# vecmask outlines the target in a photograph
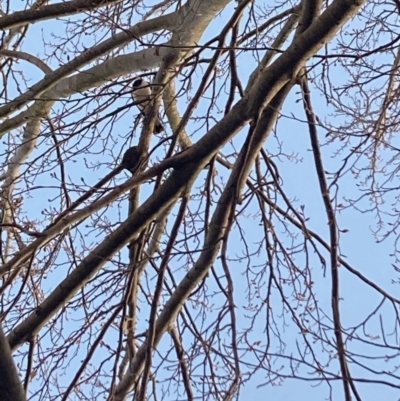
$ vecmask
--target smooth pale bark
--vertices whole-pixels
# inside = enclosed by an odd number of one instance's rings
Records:
[[[160,208],[166,208],[182,190],[187,182],[193,180],[204,164],[208,160],[247,123],[256,110],[259,110],[280,91],[293,73],[282,67],[291,60],[290,64],[294,71],[298,71],[307,58],[318,51],[332,36],[349,17],[358,10],[355,3],[360,7],[362,2],[351,2],[343,0],[337,0],[302,34],[295,40],[285,53],[261,73],[254,86],[244,98],[236,104],[228,114],[194,145],[175,158],[175,170],[162,186],[131,216],[104,241],[77,267],[77,273],[73,272],[42,304],[38,309],[12,331],[9,337],[12,348],[16,347],[28,338],[30,334],[37,332],[49,318],[55,314],[64,303],[71,298],[74,294],[116,252],[120,249],[147,223],[156,215]],[[314,37],[320,32],[319,38]],[[83,283],[78,282],[83,279]]]
[[[88,50],[53,72],[31,87],[28,91],[4,106],[0,107],[0,118],[6,116],[24,106],[34,98],[40,96],[44,100],[58,100],[100,85],[113,78],[140,70],[158,67],[174,50],[171,46],[176,46],[178,51],[185,52],[191,50],[190,46],[194,46],[198,44],[205,29],[218,12],[230,2],[230,0],[189,0],[184,6],[172,13],[141,22],[130,28],[126,29]],[[126,56],[115,57],[117,61],[106,62],[70,77],[66,77],[88,64],[91,61],[112,50],[128,43],[149,33],[156,32],[164,29],[172,33],[171,40],[158,46],[134,53],[132,57]],[[9,118],[0,125],[0,136],[26,123],[27,119],[45,116],[41,108],[42,101],[36,100],[33,105],[16,116]],[[190,47],[185,49],[185,45]]]
[[[8,164],[6,172],[0,178],[4,180],[0,193],[4,205],[3,224],[11,224],[11,208],[8,200],[12,198],[14,186],[20,174],[20,167],[29,157],[36,145],[42,118],[47,116],[57,99],[64,98],[102,84],[114,78],[143,69],[158,67],[166,60],[171,60],[169,68],[176,66],[189,51],[185,46],[192,46],[198,43],[205,29],[217,13],[227,4],[229,0],[192,0],[176,11],[156,18],[140,22],[129,29],[126,29],[86,51],[56,70],[48,73],[43,79],[35,84],[26,92],[0,108],[0,117],[9,117],[0,124],[0,136],[28,122],[20,145]],[[90,62],[116,48],[143,36],[163,29],[172,32],[172,37],[170,41],[165,43],[166,47],[160,47],[151,48],[126,56],[121,56],[67,78],[67,76]],[[4,273],[35,251],[35,245],[31,244],[28,249],[22,251],[5,266],[0,270]],[[43,245],[60,232],[52,226],[51,235],[48,231],[42,238],[34,242]],[[38,97],[42,99],[34,101],[32,105],[12,118],[8,116]],[[12,233],[7,232],[6,244],[11,244]],[[7,251],[10,247],[6,246],[5,256],[7,261]],[[14,14],[7,17],[11,19]]]
[[[199,41],[205,29],[218,12],[227,4],[230,0],[189,0],[186,4],[174,12],[151,19],[140,22],[134,26],[119,33],[82,53],[74,59],[55,70],[50,72],[40,81],[35,84],[27,91],[0,108],[0,117],[7,117],[0,125],[0,137],[28,122],[25,128],[21,143],[7,167],[6,171],[0,178],[4,180],[0,193],[4,205],[3,224],[11,224],[11,208],[8,200],[12,198],[14,186],[18,179],[20,172],[20,166],[29,158],[37,142],[41,119],[48,115],[56,100],[67,97],[93,87],[99,86],[111,79],[140,70],[158,67],[166,60],[171,60],[168,67],[173,69],[191,49],[184,47],[196,45]],[[172,34],[171,40],[165,43],[165,47],[154,47],[126,56],[120,56],[105,62],[100,65],[69,77],[68,76],[99,57],[142,36],[162,29],[169,30]],[[12,118],[11,114],[26,106],[30,106]],[[11,244],[12,233],[7,232],[6,244]],[[45,235],[46,239],[52,239],[55,235]],[[31,245],[28,253],[31,254],[35,248]],[[47,242],[44,237],[39,241],[43,244]],[[6,246],[5,256],[7,261],[7,251],[10,247]],[[5,265],[2,272],[9,270]],[[14,14],[6,17],[11,20]],[[20,253],[17,258],[22,261]],[[27,13],[36,10],[26,10]],[[37,99],[30,105],[32,99]],[[22,252],[27,255],[26,249]]]
[[[215,260],[221,247],[222,239],[226,233],[232,209],[236,204],[236,196],[244,185],[253,164],[254,159],[260,150],[275,123],[284,100],[292,87],[287,85],[274,99],[270,106],[266,109],[260,119],[254,132],[249,135],[245,144],[242,148],[225,188],[219,200],[209,226],[209,230],[205,240],[203,250],[194,266],[187,273],[163,308],[156,322],[156,327],[153,345],[157,345],[174,320],[189,296],[207,274]],[[144,366],[147,344],[147,340],[138,350],[128,372],[118,384],[115,394],[115,401],[123,401],[131,390]]]
[[[337,31],[359,8],[365,2],[337,0],[302,33],[297,36],[287,50],[270,65],[266,62],[253,78],[245,97],[238,102],[227,115],[196,143],[183,152],[160,165],[173,168],[171,175],[134,213],[88,255],[66,279],[42,302],[40,306],[10,333],[8,340],[13,350],[40,330],[99,270],[107,262],[143,228],[178,199],[184,189],[193,182],[208,160],[252,119],[262,113],[252,137],[242,151],[213,215],[203,251],[195,264],[178,286],[162,310],[156,322],[154,344],[158,343],[179,312],[191,292],[205,276],[219,252],[220,240],[225,233],[232,204],[238,190],[244,183],[255,157],[263,143],[276,118],[277,113],[286,93],[286,87],[300,71],[306,61],[334,36]],[[168,57],[177,62],[190,50],[183,48],[199,39],[210,21],[227,2],[198,1],[187,3],[198,8],[183,8],[192,19],[177,19],[172,42],[177,48],[148,49],[134,54],[117,57],[87,71],[67,78],[57,75],[33,89],[40,92],[45,99],[64,97],[100,84],[111,78],[135,71],[144,65],[151,67],[163,65]],[[113,201],[122,193],[140,183],[140,177],[133,177],[128,184],[120,187],[83,211],[75,212],[47,231],[43,237],[38,239],[8,264],[6,271],[14,269],[37,249],[70,225]],[[123,400],[132,388],[136,378],[143,368],[147,344],[143,343],[131,363],[129,371],[117,386],[115,400]],[[37,125],[43,114],[45,105],[49,105],[52,100],[34,102],[27,110],[1,124],[0,131],[4,133],[6,128],[20,126],[24,115]],[[29,149],[15,160],[21,162],[31,153]],[[144,64],[137,58],[141,55],[146,59]],[[18,162],[14,162],[13,167],[18,172]],[[9,177],[17,176],[9,169]],[[312,8],[314,2],[305,2]],[[129,64],[133,59],[138,62]],[[171,120],[177,117],[171,114]],[[31,141],[35,140],[32,133]]]

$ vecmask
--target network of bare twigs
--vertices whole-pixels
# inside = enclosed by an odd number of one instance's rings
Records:
[[[77,0],[55,3],[39,0],[18,6],[9,0],[1,5],[1,50],[0,133],[3,145],[0,151],[1,266],[0,394],[9,392],[9,400],[125,400],[134,393],[135,400],[224,400],[243,399],[264,386],[271,390],[296,378],[309,391],[321,391],[316,398],[369,400],[366,389],[375,386],[388,399],[399,391],[399,303],[397,294],[399,253],[399,121],[398,70],[400,57],[399,4],[343,0],[283,2],[200,0],[150,2],[143,0]],[[153,83],[153,110],[143,118],[131,97],[131,82],[138,74]],[[368,236],[382,253],[380,273],[375,276],[365,266]],[[160,112],[167,129],[159,136],[152,135],[156,112]]]

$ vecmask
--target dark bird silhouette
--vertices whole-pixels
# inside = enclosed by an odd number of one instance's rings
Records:
[[[121,166],[122,168],[126,169],[131,172],[132,176],[133,175],[140,171],[146,161],[147,157],[147,155],[142,153],[139,148],[138,146],[133,146],[126,151],[122,159]]]

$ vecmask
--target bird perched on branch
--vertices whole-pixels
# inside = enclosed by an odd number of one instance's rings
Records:
[[[147,160],[147,154],[140,150],[139,146],[133,146],[126,151],[124,155],[121,163],[121,167],[130,171],[134,175],[139,172],[144,165]]]
[[[145,116],[150,111],[153,104],[152,99],[152,93],[151,86],[149,82],[141,78],[137,78],[133,83],[132,88],[133,86],[132,92],[132,96],[143,116]],[[157,134],[161,133],[164,129],[159,116],[157,112],[154,129],[154,133]]]

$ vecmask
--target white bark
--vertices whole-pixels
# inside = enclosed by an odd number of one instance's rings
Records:
[[[240,156],[214,214],[203,250],[197,261],[182,280],[160,313],[156,323],[155,346],[158,343],[179,312],[190,293],[206,275],[219,251],[220,242],[228,223],[230,210],[241,187],[244,183],[255,156],[258,152],[272,121],[272,117],[268,121],[267,108],[296,76],[309,57],[316,53],[361,6],[365,1],[336,0],[329,7],[310,27],[296,37],[288,49],[271,64],[271,52],[267,54],[260,66],[250,77],[246,94],[221,121],[217,122],[198,142],[192,145],[186,133],[182,131],[178,139],[182,148],[187,148],[184,152],[155,167],[146,174],[134,178],[83,210],[71,214],[45,232],[43,236],[13,258],[0,271],[15,273],[21,262],[65,228],[113,201],[122,193],[138,184],[141,178],[152,176],[161,169],[170,167],[174,170],[161,186],[123,223],[118,227],[83,260],[42,303],[38,309],[32,313],[8,335],[12,349],[16,348],[42,328],[45,323],[70,300],[105,263],[145,226],[172,204],[195,178],[208,161],[253,118],[263,115],[266,119],[255,131],[254,138],[248,137],[249,158],[244,151]],[[0,133],[5,133],[28,122],[21,145],[11,161],[4,177],[4,197],[11,198],[13,185],[18,178],[20,165],[29,157],[39,132],[41,118],[49,112],[55,99],[65,98],[74,94],[102,84],[111,79],[145,69],[161,67],[157,77],[158,81],[169,84],[164,94],[164,101],[168,105],[167,116],[174,131],[179,126],[180,118],[174,99],[174,81],[168,81],[179,63],[200,40],[204,31],[212,19],[229,1],[196,0],[188,2],[176,12],[151,20],[142,22],[129,29],[100,44],[87,56],[78,58],[48,75],[15,101],[22,106],[28,105],[30,97],[41,95],[44,100],[37,100],[25,110],[0,124]],[[161,29],[172,31],[172,39],[164,45],[117,57],[71,76],[71,68],[80,68],[110,49],[123,45],[131,40],[133,34],[137,37]],[[115,400],[124,400],[132,388],[143,367],[147,344],[143,343],[130,364],[130,369],[116,387]],[[0,109],[0,115],[9,116],[13,110],[7,105]],[[288,36],[286,30],[279,39],[277,46]],[[295,20],[294,16],[288,25],[292,30]]]
[[[178,63],[192,49],[184,47],[196,45],[200,40],[205,29],[214,17],[230,0],[210,1],[194,0],[188,2],[181,8],[174,12],[149,20],[140,22],[134,26],[115,35],[83,53],[73,60],[54,71],[49,71],[43,79],[35,84],[25,93],[0,108],[0,117],[7,117],[0,125],[0,137],[30,120],[33,121],[26,126],[21,143],[3,175],[0,178],[4,180],[1,192],[3,207],[3,223],[10,223],[12,211],[10,205],[14,186],[18,179],[20,167],[29,157],[35,146],[40,126],[40,119],[46,116],[54,104],[54,99],[61,99],[100,85],[114,78],[139,71],[159,67],[163,61],[169,58]],[[145,35],[164,29],[172,32],[172,38],[162,46],[150,48],[127,55],[120,56],[106,61],[101,64],[71,76],[68,75],[113,49],[117,48]],[[13,117],[9,116],[17,110],[29,104],[33,98],[38,97],[44,100],[37,100]]]

